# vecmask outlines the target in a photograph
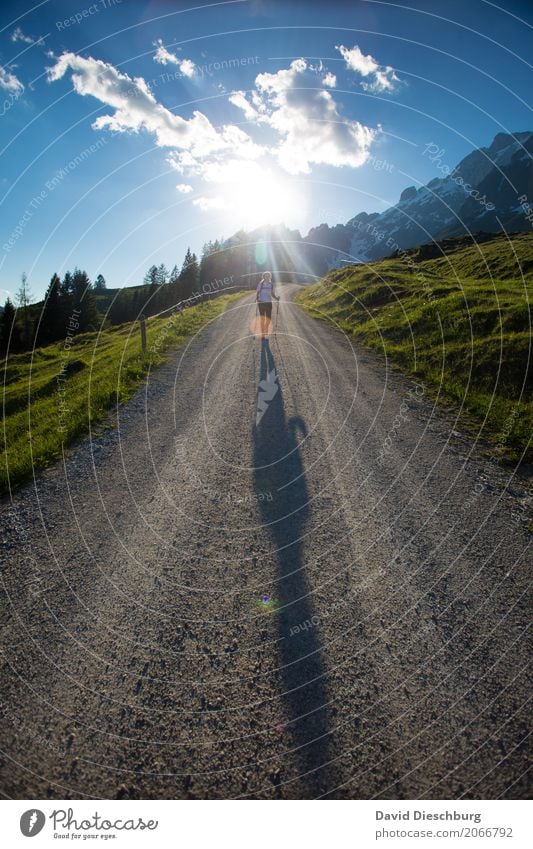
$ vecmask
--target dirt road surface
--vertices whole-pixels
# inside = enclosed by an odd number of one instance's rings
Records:
[[[116,427],[95,433],[2,507],[2,736],[2,793],[13,798],[519,798],[526,795],[528,715],[528,565],[527,494],[522,482],[476,449],[449,416],[436,410],[425,387],[394,372],[375,355],[358,348],[342,334],[306,316],[291,300],[295,287],[285,287],[276,331],[265,344],[251,333],[255,307],[249,297],[237,302],[156,372],[132,400],[117,411]]]

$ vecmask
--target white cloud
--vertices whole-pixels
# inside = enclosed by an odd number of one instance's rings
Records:
[[[166,49],[163,43],[162,39],[157,39],[154,45],[157,49],[154,55],[154,61],[162,65],[171,64],[179,64],[181,59]]]
[[[258,159],[267,152],[265,148],[255,144],[238,126],[226,125],[222,129],[221,135],[224,146],[220,149],[204,156],[199,156],[195,150],[173,151],[167,159],[168,164],[179,173],[191,177],[196,176],[207,182],[216,181],[223,168],[228,167],[232,163],[238,163],[241,169],[246,167],[247,162]]]
[[[198,206],[203,211],[209,211],[213,209],[224,209],[227,205],[225,198],[222,196],[206,197],[208,196],[201,196],[192,201],[193,205]]]
[[[345,60],[347,67],[365,77],[374,73],[378,70],[379,65],[371,55],[364,55],[357,45],[350,49],[341,45],[336,47]]]
[[[31,36],[26,36],[18,26],[9,37],[12,42],[19,42],[19,41],[30,44],[34,44],[34,40]]]
[[[187,58],[181,58],[175,54],[167,50],[163,44],[162,39],[158,39],[153,45],[158,47],[154,55],[154,61],[162,65],[173,64],[178,65],[180,71],[184,76],[189,78],[193,77],[196,71],[196,66],[194,62]]]
[[[343,57],[346,63],[347,68],[365,78],[369,78],[368,82],[361,83],[362,88],[367,91],[376,92],[393,92],[396,88],[395,84],[400,82],[393,68],[389,66],[381,66],[374,57],[369,54],[365,56],[357,45],[350,49],[342,45],[336,47]]]
[[[16,27],[16,29],[12,33],[9,39],[13,42],[22,42],[28,44],[36,44],[44,47],[44,38],[42,37],[34,38],[23,33],[20,27]]]
[[[337,81],[336,77],[333,73],[329,72],[325,75],[325,76],[322,81],[324,85],[328,87],[335,88],[337,83]]]
[[[215,152],[208,156],[202,157],[196,156],[189,151],[172,152],[167,159],[168,164],[179,173],[188,177],[197,177],[206,182],[228,182],[223,178],[228,169],[234,169],[234,175],[245,173],[248,163],[255,160],[264,155],[265,149],[251,143],[239,144],[239,128],[226,127],[224,137],[229,142],[228,147],[221,151]],[[231,137],[235,137],[235,143],[231,143]]]
[[[280,138],[278,144],[271,150],[277,157],[282,167],[291,174],[309,173],[313,164],[358,167],[368,159],[370,146],[377,131],[365,126],[359,122],[342,117],[330,92],[324,89],[325,83],[304,59],[295,59],[288,69],[282,69],[275,73],[264,73],[257,76],[255,81],[256,87],[250,102],[243,92],[233,93],[231,102],[243,110],[246,116],[259,122],[266,123],[276,131]]]
[[[190,78],[194,75],[196,71],[196,67],[195,63],[191,60],[186,58],[179,63],[179,68],[181,73],[185,76]]]
[[[245,117],[249,120],[256,120],[259,118],[259,114],[256,109],[252,106],[246,98],[244,91],[237,91],[232,93],[228,99],[232,104],[243,111]]]
[[[178,192],[185,194],[189,193],[193,191],[193,187],[191,185],[183,183],[181,183],[176,185],[176,188]]]
[[[180,174],[187,174],[190,176],[196,176],[200,174],[200,160],[198,160],[188,151],[184,151],[182,152],[172,152],[168,158],[167,161],[170,166]]]
[[[113,113],[98,117],[92,125],[94,129],[107,128],[116,132],[137,132],[144,130],[154,135],[158,146],[190,152],[192,166],[198,160],[217,152],[237,149],[240,155],[257,155],[257,147],[246,133],[236,127],[229,125],[217,130],[203,113],[195,110],[191,118],[186,119],[170,111],[157,101],[144,79],[140,77],[132,78],[118,71],[115,67],[100,60],[86,58],[67,52],[58,57],[55,65],[47,70],[49,81],[59,80],[70,70],[75,91],[82,96],[91,96],[113,109]]]
[[[24,91],[24,86],[16,76],[8,71],[2,66],[0,66],[0,89],[19,94]]]
[[[234,91],[228,98],[229,102],[241,110],[249,121],[263,122],[268,123],[268,110],[262,96],[258,91],[254,90],[250,94],[251,103],[248,99],[244,91]]]

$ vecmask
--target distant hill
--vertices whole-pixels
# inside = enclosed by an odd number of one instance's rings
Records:
[[[489,147],[475,150],[463,159],[449,175],[438,151],[429,148],[427,155],[444,176],[433,179],[425,187],[410,186],[403,191],[397,204],[381,213],[360,213],[343,225],[333,227],[323,224],[312,229],[303,240],[308,243],[315,242],[325,246],[321,253],[325,265],[337,268],[343,261],[351,258],[364,262],[380,259],[400,250],[458,235],[485,233],[531,231],[532,226],[519,199],[524,194],[533,207],[533,131],[512,134],[497,134]]]

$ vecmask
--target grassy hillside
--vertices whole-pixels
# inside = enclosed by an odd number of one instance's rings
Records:
[[[459,240],[442,248],[450,251],[444,257],[434,246],[422,247],[376,263],[347,267],[330,272],[321,282],[302,291],[296,300],[313,316],[334,323],[344,332],[354,335],[364,344],[376,349],[407,372],[419,377],[443,397],[459,404],[479,424],[484,421],[483,436],[494,443],[499,456],[531,462],[532,384],[531,298],[533,278],[533,234],[523,234],[510,239],[499,237],[480,245],[468,245]]]
[[[147,322],[147,353],[143,357],[138,322],[125,324],[99,333],[72,335],[72,344],[58,343],[0,361],[3,385],[4,426],[2,444],[3,454],[0,469],[0,493],[5,493],[30,477],[33,469],[41,469],[61,457],[62,447],[88,431],[89,425],[103,420],[112,405],[131,396],[150,367],[162,361],[164,352],[180,344],[223,311],[230,302],[242,295],[238,294],[218,298],[188,309],[174,316],[151,319]]]

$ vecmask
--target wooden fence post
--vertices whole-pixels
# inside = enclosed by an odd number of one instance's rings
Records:
[[[146,341],[146,323],[145,316],[141,314],[140,321],[141,343],[143,356],[145,355],[147,346]]]

